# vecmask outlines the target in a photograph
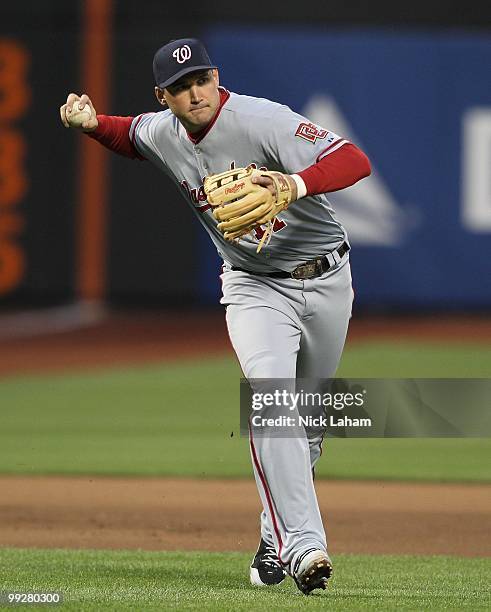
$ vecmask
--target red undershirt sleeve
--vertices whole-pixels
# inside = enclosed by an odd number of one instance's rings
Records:
[[[97,115],[98,122],[99,124],[95,131],[86,134],[112,151],[129,158],[143,160],[145,159],[137,150],[131,141],[129,135],[131,125],[134,118],[132,117],[109,116],[105,115]]]
[[[346,143],[334,152],[327,155],[316,163],[300,172],[297,173],[303,180],[307,189],[307,195],[314,195],[336,191],[352,185],[371,174],[371,170],[370,163],[367,156],[357,147],[350,143]]]

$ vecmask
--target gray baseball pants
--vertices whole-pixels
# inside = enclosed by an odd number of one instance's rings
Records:
[[[340,360],[346,337],[353,299],[349,261],[347,253],[338,265],[321,276],[310,280],[278,279],[232,270],[226,265],[221,276],[223,292],[221,303],[226,306],[226,320],[231,341],[246,378],[291,379],[291,392],[295,392],[295,378],[330,378],[334,376]],[[251,436],[250,445],[255,478],[263,506],[261,518],[261,534],[266,541],[274,545],[281,561],[290,572],[298,556],[307,549],[313,548],[327,550],[327,541],[313,483],[312,470],[321,453],[322,437],[303,428],[298,436],[285,438]]]

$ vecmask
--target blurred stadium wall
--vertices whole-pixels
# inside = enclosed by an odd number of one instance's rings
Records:
[[[57,111],[69,91],[88,91],[100,113],[130,115],[158,109],[154,100],[151,63],[154,50],[170,39],[192,35],[205,40],[213,60],[220,66],[222,83],[234,91],[278,100],[359,144],[372,159],[374,174],[360,185],[332,196],[331,200],[349,230],[353,247],[352,263],[358,305],[371,309],[488,309],[491,305],[491,87],[491,5],[431,2],[400,6],[396,3],[326,2],[294,3],[261,2],[244,22],[244,6],[220,1],[171,6],[160,1],[82,0],[69,4],[60,0],[39,3],[19,0],[0,8],[0,308],[7,309],[28,305],[54,305],[82,299],[117,304],[215,304],[219,291],[219,259],[174,185],[149,164],[129,161],[106,153],[95,143],[62,128]]]

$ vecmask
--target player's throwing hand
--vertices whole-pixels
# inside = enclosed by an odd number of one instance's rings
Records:
[[[85,132],[93,132],[98,126],[98,122],[95,109],[89,97],[85,93],[80,96],[74,93],[70,93],[65,104],[60,107],[60,115],[63,125],[67,128],[77,128],[81,129]]]

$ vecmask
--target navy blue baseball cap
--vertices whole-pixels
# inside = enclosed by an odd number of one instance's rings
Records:
[[[186,38],[172,41],[163,46],[155,53],[153,61],[153,71],[156,85],[162,89],[171,85],[180,78],[188,73],[196,71],[217,68],[211,62],[207,52],[202,42],[194,38]]]

